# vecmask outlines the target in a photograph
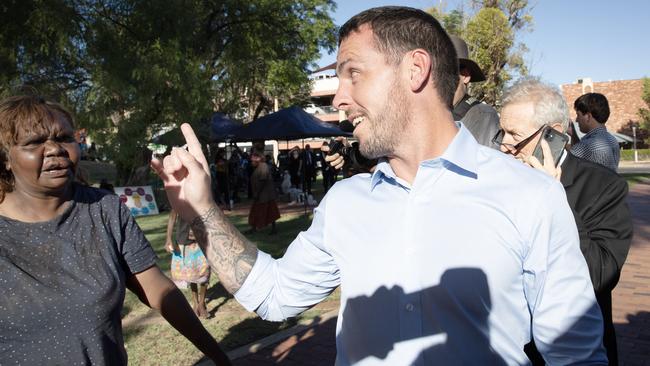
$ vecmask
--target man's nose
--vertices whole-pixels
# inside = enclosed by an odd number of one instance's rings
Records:
[[[348,90],[343,81],[339,81],[339,85],[335,95],[332,102],[333,107],[339,110],[347,111],[349,107],[350,103],[350,99]]]

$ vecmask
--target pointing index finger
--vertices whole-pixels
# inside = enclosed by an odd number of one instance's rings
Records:
[[[185,139],[187,143],[189,153],[200,163],[206,173],[210,172],[209,171],[209,166],[201,148],[201,145],[192,128],[188,123],[183,123],[181,126],[181,130]]]

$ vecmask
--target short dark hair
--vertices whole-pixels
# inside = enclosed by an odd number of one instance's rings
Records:
[[[453,99],[459,80],[458,59],[453,45],[449,37],[440,24],[433,16],[421,10],[408,7],[385,6],[369,9],[354,16],[343,25],[339,32],[339,44],[353,32],[358,30],[363,24],[368,24],[372,30],[377,49],[386,56],[387,61],[392,64],[399,64],[404,54],[409,51],[420,48],[428,52],[432,61],[431,71],[434,85],[441,99],[445,102],[450,110],[453,106]]]
[[[574,103],[574,109],[581,112],[583,114],[590,113],[595,120],[602,124],[603,124],[609,119],[610,111],[607,98],[603,94],[597,93],[587,93],[576,99]]]
[[[12,172],[6,169],[8,158],[9,149],[18,142],[19,133],[26,132],[31,134],[45,131],[48,125],[52,124],[57,118],[57,114],[61,115],[68,120],[72,128],[74,128],[74,120],[72,114],[61,105],[57,103],[45,100],[43,97],[36,95],[20,95],[6,98],[0,102],[0,203],[4,200],[5,194],[13,190],[14,178]]]

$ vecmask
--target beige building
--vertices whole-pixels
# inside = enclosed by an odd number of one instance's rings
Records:
[[[311,99],[312,103],[305,108],[307,112],[326,122],[337,123],[345,118],[345,113],[336,109],[331,105],[338,86],[339,80],[334,71],[336,63],[333,63],[318,70],[311,75],[312,85]]]

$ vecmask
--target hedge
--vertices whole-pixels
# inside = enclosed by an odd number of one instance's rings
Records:
[[[634,152],[633,148],[628,150],[621,150],[621,160],[626,161],[633,161],[634,159]],[[650,149],[638,149],[638,157],[639,161],[650,161]]]

